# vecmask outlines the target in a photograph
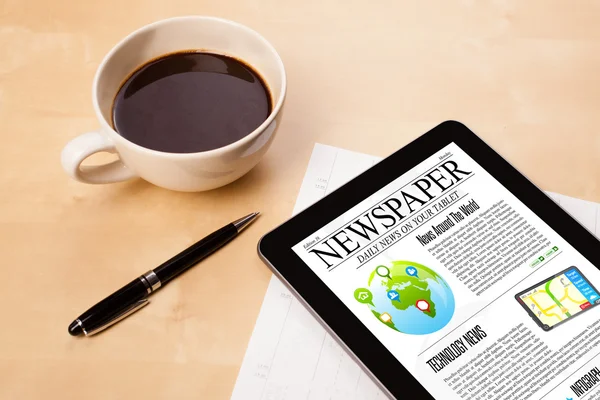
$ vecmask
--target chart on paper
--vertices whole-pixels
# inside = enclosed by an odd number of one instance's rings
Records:
[[[272,277],[265,296],[231,399],[236,400],[356,400],[387,399],[385,395],[359,366],[276,277]],[[380,158],[316,143],[305,174],[293,213],[298,213],[378,162]],[[553,193],[546,193],[589,230],[599,236],[600,204],[577,199]]]

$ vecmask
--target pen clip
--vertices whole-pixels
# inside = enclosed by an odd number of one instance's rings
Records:
[[[120,313],[115,315],[115,316],[104,324],[94,328],[90,331],[82,330],[86,336],[90,336],[102,331],[137,311],[148,304],[149,304],[149,300],[143,299],[134,303]]]

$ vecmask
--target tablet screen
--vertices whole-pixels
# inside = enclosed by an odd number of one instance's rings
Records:
[[[582,273],[576,267],[572,267],[548,278],[521,293],[517,294],[516,299],[533,318],[543,330],[547,331],[564,322],[600,304],[600,297],[595,289]]]
[[[437,399],[450,400],[549,399],[600,398],[600,327],[597,286],[600,282],[600,272],[594,266],[477,163],[455,143],[451,143],[294,246],[293,250],[410,373]]]

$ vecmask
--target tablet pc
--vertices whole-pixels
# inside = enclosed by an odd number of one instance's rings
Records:
[[[447,120],[262,237],[258,245],[259,256],[292,291],[390,397],[446,400],[559,399],[577,398],[597,391],[600,396],[600,307],[595,307],[600,283],[598,240],[463,124]]]

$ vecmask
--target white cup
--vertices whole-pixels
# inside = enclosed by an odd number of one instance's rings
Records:
[[[93,105],[101,129],[78,136],[64,147],[61,156],[63,168],[72,178],[85,183],[100,184],[117,182],[139,177],[160,187],[180,191],[203,191],[223,186],[241,177],[255,166],[270,147],[279,124],[286,91],[286,75],[282,61],[273,46],[257,32],[237,23],[219,18],[199,16],[186,16],[167,19],[150,24],[128,35],[107,54],[97,70],[93,83]],[[146,148],[132,142],[117,133],[112,126],[112,103],[121,85],[132,72],[147,62],[162,55],[185,50],[202,50],[232,56],[242,59],[254,68],[264,79],[272,96],[273,109],[267,119],[255,130],[234,143],[213,150],[194,153],[169,153]],[[88,166],[80,165],[86,158],[97,152],[118,153],[119,160],[104,165]]]

